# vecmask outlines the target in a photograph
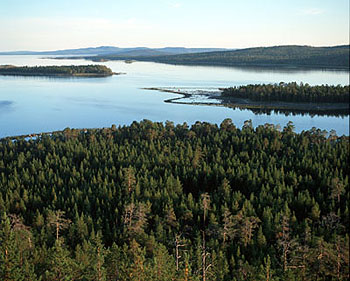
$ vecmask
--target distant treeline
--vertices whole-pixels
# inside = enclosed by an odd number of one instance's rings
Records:
[[[336,86],[323,85],[311,86],[307,84],[293,82],[291,83],[284,83],[282,82],[278,84],[251,84],[244,86],[225,88],[222,93],[222,97],[245,98],[257,101],[275,101],[298,102],[309,102],[320,103],[324,102],[333,103],[349,103],[349,85],[345,86],[338,85]]]
[[[111,69],[103,65],[81,65],[75,66],[77,65],[63,66],[35,66],[31,67],[27,66],[19,67],[9,65],[5,66],[0,66],[0,75],[42,75],[65,76],[109,76],[114,74]]]
[[[197,65],[210,65],[233,66],[249,66],[272,67],[299,67],[322,68],[332,68],[349,69],[349,45],[343,45],[345,46],[325,47],[293,46],[285,46],[265,47],[251,48],[229,51],[222,51],[202,53],[183,54],[177,55],[153,56],[136,56],[138,57],[123,56],[120,54],[104,56],[90,57],[93,61],[105,60],[134,59],[144,61],[150,61],[174,64]]]

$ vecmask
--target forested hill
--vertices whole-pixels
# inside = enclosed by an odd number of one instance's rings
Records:
[[[220,126],[198,122],[190,128],[185,124],[174,126],[173,122],[155,123],[146,120],[129,126],[89,130],[67,129],[30,140],[5,138],[0,141],[0,280],[160,280],[221,280],[349,280],[349,137],[336,137],[334,132],[328,133],[315,128],[295,134],[291,122],[281,130],[270,124],[253,128],[250,120],[246,121],[242,129],[236,128],[228,118]]]
[[[325,47],[293,46],[260,47],[256,48],[241,49],[232,51],[224,51],[205,53],[186,54],[165,56],[149,57],[138,57],[137,60],[145,60],[165,63],[195,65],[210,65],[233,66],[243,66],[298,67],[329,68],[334,68],[349,69],[349,45],[343,45],[345,46]],[[109,55],[102,58],[106,59],[124,59],[126,57]]]

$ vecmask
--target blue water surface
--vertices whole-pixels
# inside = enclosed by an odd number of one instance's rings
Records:
[[[284,126],[290,121],[294,123],[296,131],[308,130],[314,127],[329,131],[333,129],[340,135],[349,135],[349,118],[304,115],[264,114],[257,115],[248,110],[244,110],[210,106],[187,105],[164,103],[164,100],[177,95],[155,91],[143,90],[144,87],[174,87],[217,88],[256,83],[303,82],[312,85],[320,84],[345,85],[349,84],[349,72],[324,70],[230,68],[226,67],[190,66],[171,65],[148,62],[135,62],[129,65],[123,61],[112,61],[98,64],[106,65],[116,72],[125,72],[125,75],[117,75],[105,78],[65,78],[0,76],[0,137],[61,130],[67,127],[74,128],[86,128],[109,127],[113,124],[120,125],[128,125],[135,121],[146,119],[164,122],[168,119],[176,124],[186,122],[191,125],[197,121],[203,121],[220,124],[225,118],[231,118],[236,126],[241,127],[245,120],[251,119],[254,126],[269,123]],[[84,60],[57,60],[35,56],[0,56],[0,65],[6,64],[19,65],[52,65],[93,64]]]

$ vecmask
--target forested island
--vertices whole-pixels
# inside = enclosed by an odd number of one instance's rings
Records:
[[[241,129],[235,127],[230,119],[225,119],[220,126],[198,122],[189,127],[186,123],[175,126],[172,122],[156,123],[149,121],[135,122],[128,126],[89,130],[67,129],[28,140],[21,138],[5,138],[0,141],[0,280],[228,280],[349,280],[349,138],[317,129],[295,133],[293,124],[289,123],[282,129],[270,124],[253,128],[251,121],[246,121]]]
[[[162,63],[190,65],[236,66],[239,67],[260,67],[264,68],[268,67],[287,68],[310,68],[333,69],[338,69],[349,70],[349,55],[350,49],[349,45],[336,46],[332,47],[318,47],[290,45],[291,46],[285,46],[263,47],[240,49],[227,51],[218,51],[197,53],[170,55],[151,55],[153,56],[141,55],[113,54],[97,56],[91,56],[79,57],[94,61],[119,60],[123,60],[132,59],[142,61],[150,61]]]
[[[74,77],[104,77],[111,76],[118,73],[113,73],[111,69],[103,65],[81,65],[59,66],[35,66],[31,67],[27,66],[21,66],[21,67],[10,65],[2,65],[0,68],[0,75],[8,75],[31,76],[50,76],[65,77],[69,76]]]

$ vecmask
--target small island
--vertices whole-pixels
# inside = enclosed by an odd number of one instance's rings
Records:
[[[11,65],[2,65],[0,68],[0,75],[7,75],[30,76],[43,76],[66,77],[106,77],[120,74],[122,73],[115,73],[109,68],[103,65],[81,65],[59,66],[32,66],[34,67],[27,66],[23,66],[19,67]]]

